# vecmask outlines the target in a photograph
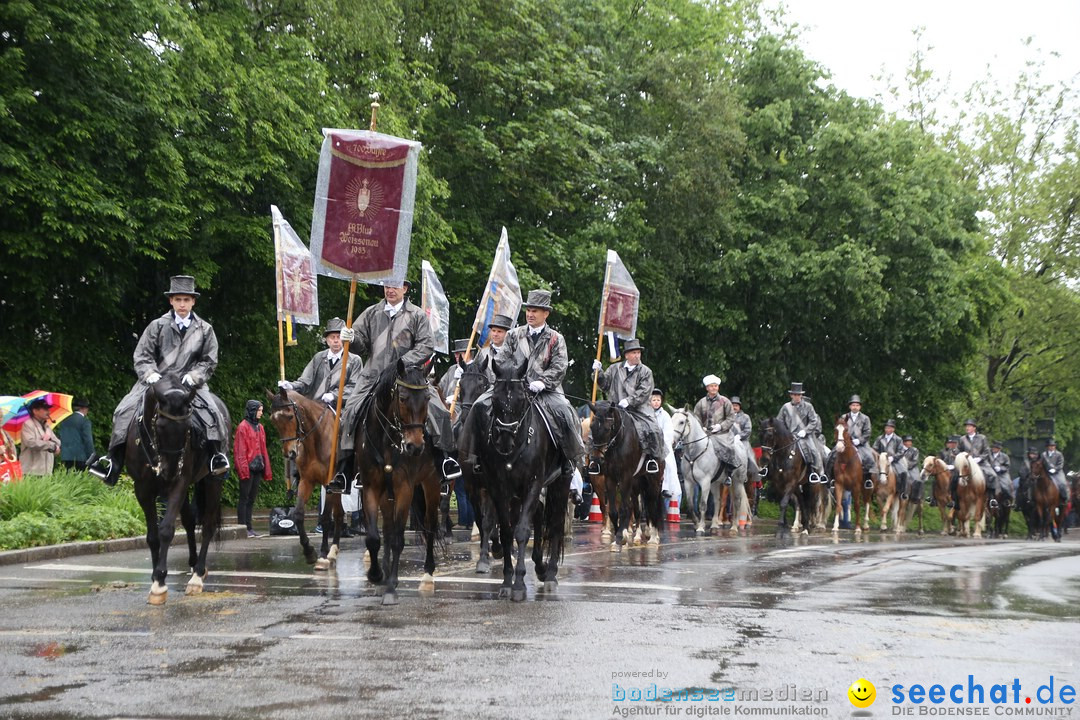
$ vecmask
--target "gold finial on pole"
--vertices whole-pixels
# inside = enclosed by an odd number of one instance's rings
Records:
[[[377,112],[380,106],[380,105],[376,100],[371,103],[371,110],[370,131],[376,132]]]

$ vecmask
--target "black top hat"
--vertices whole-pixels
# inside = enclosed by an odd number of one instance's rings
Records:
[[[791,395],[801,395],[805,394],[803,388],[803,384],[800,382],[792,382],[787,394]]]
[[[1055,446],[1055,448],[1057,444],[1054,438],[1049,438],[1046,442],[1046,447]]]
[[[913,443],[913,437],[910,435],[904,435],[902,439],[903,442],[907,442],[912,441]]]
[[[651,395],[659,395],[662,399],[664,396],[664,392],[659,388],[654,388],[651,393]]]
[[[861,399],[859,395],[853,394],[848,401],[848,405],[853,403],[857,403],[861,405]]]
[[[499,328],[509,330],[513,325],[513,321],[509,316],[501,314],[495,314],[488,324],[488,328]]]
[[[741,406],[741,400],[738,396],[735,395],[731,396],[730,401],[733,405],[737,404]]]
[[[334,317],[327,321],[327,324],[324,330],[323,335],[324,337],[333,333],[340,333],[345,327],[344,321],[338,317]]]
[[[632,338],[625,341],[623,348],[623,355],[631,351],[641,351],[644,349],[636,338]]]
[[[72,401],[72,407],[76,409],[81,408],[89,408],[90,406],[89,402],[85,398],[77,397]]]
[[[44,408],[48,409],[52,407],[48,402],[45,397],[39,397],[33,399],[26,404],[27,410],[33,410],[39,408]]]
[[[463,339],[455,339],[453,345],[452,352],[457,353],[464,353],[467,351],[469,344],[469,338]]]
[[[526,302],[522,303],[524,308],[534,308],[552,310],[551,301],[551,291],[545,290],[530,290],[528,294]]]
[[[895,429],[896,425],[895,421],[892,419],[888,419],[885,423],[884,427],[892,427]]]
[[[188,295],[193,297],[197,297],[201,294],[195,291],[195,281],[194,276],[180,275],[170,277],[170,289],[163,294],[170,296],[180,294]]]

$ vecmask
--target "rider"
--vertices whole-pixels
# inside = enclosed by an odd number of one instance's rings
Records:
[[[678,476],[677,463],[673,449],[674,441],[674,434],[671,417],[663,406],[663,390],[654,387],[650,396],[650,403],[653,415],[664,439],[665,461],[665,469],[662,487],[662,497],[667,498],[675,498],[677,506],[680,503],[682,494]]]
[[[910,434],[903,437],[903,458],[911,485],[908,489],[913,493],[921,493],[922,482],[921,481],[921,466],[918,448],[913,446],[913,438]]]
[[[809,483],[827,483],[829,479],[825,476],[823,465],[824,447],[821,420],[810,402],[804,399],[803,383],[793,381],[789,390],[789,401],[782,406],[779,416],[797,439],[796,443],[803,457],[810,466]]]
[[[1027,513],[1033,501],[1033,489],[1028,481],[1031,473],[1031,464],[1040,459],[1039,451],[1032,445],[1027,448],[1025,459],[1019,471],[1016,494],[1017,496],[1017,508],[1022,512]]]
[[[499,360],[506,348],[505,340],[508,332],[514,324],[513,318],[502,314],[495,314],[488,325],[488,333],[489,343],[480,349],[474,357],[474,361],[480,363],[488,376],[489,381],[494,381],[494,373],[490,366],[489,358],[495,361]]]
[[[342,428],[336,472],[332,482],[327,487],[328,492],[344,492],[353,457],[355,428],[365,404],[383,370],[400,360],[407,366],[422,367],[429,362],[434,352],[434,343],[429,322],[424,311],[411,303],[405,296],[412,284],[407,279],[399,283],[391,282],[383,287],[384,299],[364,310],[350,328],[341,330],[341,340],[354,344],[360,355],[368,357],[352,393],[347,399],[342,414]],[[445,497],[453,480],[460,476],[460,467],[452,455],[455,449],[449,414],[435,387],[429,385],[428,415],[425,430],[432,443],[432,451],[436,466],[442,473],[441,492]]]
[[[760,474],[755,455],[750,443],[750,437],[753,427],[751,417],[742,410],[742,405],[740,397],[733,395],[730,399],[733,411],[733,427],[737,428],[738,436],[744,445],[747,453],[748,467],[748,476],[756,481],[760,480]]]
[[[896,477],[896,490],[902,499],[907,499],[907,466],[904,456],[905,449],[899,436],[895,434],[895,423],[894,419],[888,419],[884,427],[884,434],[879,436],[874,442],[873,449],[879,453],[887,454],[889,464],[890,464]],[[880,478],[878,482],[885,482]]]
[[[984,435],[977,432],[977,423],[972,417],[964,420],[965,434],[959,437],[958,452],[966,452],[974,461],[979,463],[985,475],[991,474],[989,458],[990,448]],[[958,485],[958,475],[954,472],[950,484],[950,494],[955,502],[957,498],[956,494]]]
[[[462,373],[459,363],[463,360],[469,344],[469,338],[454,340],[452,351],[454,359],[453,363],[446,371],[440,379],[438,383],[439,388],[442,393],[444,398],[449,399],[453,397],[458,380]]]
[[[570,498],[576,506],[582,502],[581,493],[582,481],[576,468],[583,459],[584,453],[577,416],[563,392],[562,385],[569,363],[564,337],[548,325],[547,320],[552,310],[550,290],[530,290],[524,304],[526,324],[514,328],[507,333],[504,350],[499,352],[499,365],[524,361],[527,365],[525,378],[530,392],[534,393],[545,415],[554,421],[549,426],[556,442],[563,455],[563,479],[571,484]],[[490,413],[491,395],[490,389],[478,399],[470,416],[483,417]]]
[[[1062,504],[1067,506],[1069,499],[1069,490],[1065,475],[1063,454],[1057,450],[1056,442],[1052,437],[1046,441],[1046,450],[1042,453],[1041,458],[1051,479],[1054,481],[1058,488]]]
[[[124,460],[128,428],[140,408],[147,389],[161,378],[163,373],[172,372],[179,376],[184,386],[198,389],[192,405],[194,424],[203,437],[209,460],[210,473],[217,476],[225,475],[231,466],[221,448],[229,429],[206,383],[213,374],[218,362],[218,342],[212,326],[192,311],[198,294],[193,276],[178,275],[170,278],[170,290],[165,291],[172,309],[164,315],[151,321],[141,335],[133,355],[134,366],[138,379],[114,411],[112,433],[107,456],[89,458],[86,468],[109,485],[116,485]]]
[[[623,348],[624,361],[610,365],[605,373],[600,360],[593,360],[592,370],[596,373],[599,386],[611,402],[626,410],[631,417],[645,456],[645,473],[659,473],[657,458],[663,457],[663,438],[649,403],[654,386],[653,374],[650,368],[641,362],[643,348],[637,339],[628,339]]]
[[[1013,498],[1013,490],[1010,472],[1011,461],[1008,454],[1001,451],[1002,443],[995,440],[990,444],[991,452],[989,458],[992,472],[987,474],[987,486],[990,508],[995,509],[997,505],[995,494],[1000,491],[1003,495],[1003,500],[1006,508],[1011,506]]]
[[[724,396],[719,394],[720,378],[714,374],[708,374],[702,381],[708,393],[696,403],[693,412],[705,430],[710,433],[714,434],[729,432],[734,422],[734,410],[730,401]]]
[[[870,439],[872,435],[871,419],[861,411],[861,397],[854,393],[849,399],[848,405],[849,411],[843,418],[862,465],[864,477],[867,482],[866,487],[873,487],[869,477],[874,465],[873,453],[870,448]],[[831,477],[831,465],[827,465],[828,471]]]
[[[959,438],[953,434],[946,437],[945,446],[939,453],[938,457],[946,466],[950,473],[950,487],[952,487],[952,481],[956,478],[956,474],[954,462],[958,451],[957,446]],[[930,497],[930,506],[937,506],[936,497]],[[954,502],[950,501],[948,507],[952,507]]]

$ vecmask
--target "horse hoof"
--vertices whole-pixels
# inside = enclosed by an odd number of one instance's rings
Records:
[[[148,604],[155,605],[162,605],[166,603],[168,591],[167,586],[154,581],[151,588],[148,598]]]
[[[660,543],[659,537],[653,534],[649,539],[647,544],[651,546],[658,546]]]
[[[382,605],[385,606],[398,605],[398,599],[396,591],[392,591],[388,590],[383,594],[382,601]]]
[[[185,592],[190,595],[202,593],[204,589],[204,584],[203,579],[196,575],[193,575],[190,579],[186,586]]]
[[[435,585],[433,576],[429,573],[425,573],[420,580],[418,587],[418,593],[428,595],[434,594],[435,590]]]
[[[544,592],[551,593],[549,592],[554,592],[558,589],[558,584],[557,580],[548,580],[544,582],[543,588]]]
[[[854,530],[854,535],[858,536],[862,534],[862,528],[858,526],[856,526]]]
[[[331,547],[327,557],[331,564],[335,564],[339,554],[339,546],[335,544]]]
[[[601,541],[606,543],[611,541],[612,536],[611,532],[605,531],[601,533]]]
[[[526,590],[523,588],[513,588],[511,591],[511,600],[514,602],[523,602],[526,598]]]
[[[705,529],[703,528],[695,528],[695,535],[698,536],[704,536],[705,534]]]
[[[504,586],[499,589],[498,597],[501,599],[509,598],[511,593],[510,588]]]
[[[484,558],[477,561],[476,570],[476,574],[485,574],[490,573],[491,567],[490,561]]]
[[[618,552],[620,551],[620,547],[618,543],[613,541],[610,545],[610,551],[613,552]]]
[[[332,566],[328,558],[319,558],[315,563],[314,570],[319,571],[327,571]]]

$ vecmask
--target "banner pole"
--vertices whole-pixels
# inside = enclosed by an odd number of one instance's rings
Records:
[[[454,417],[454,412],[460,393],[460,384],[455,382],[455,387],[452,399],[449,406],[449,413],[452,420]],[[465,363],[468,364],[471,358],[471,350],[477,333],[474,325],[470,336],[465,354]]]
[[[277,323],[279,346],[279,361],[280,381],[286,381],[285,369],[282,302],[282,274],[279,232],[279,226],[275,219],[273,223],[275,248],[275,278],[277,302]]]
[[[341,367],[333,426],[331,448],[326,480],[323,485],[328,485],[332,480],[337,459],[338,437],[342,408],[344,400],[343,396],[346,378],[350,346],[350,342],[346,340],[343,344]],[[352,328],[354,307],[357,283],[357,276],[354,272],[351,279],[346,324],[346,328]],[[370,128],[372,132],[376,132],[376,118],[379,102],[372,102]]]
[[[606,321],[606,310],[609,292],[609,286],[611,267],[611,263],[607,262],[606,266],[602,300],[601,317],[596,356],[597,361],[601,360],[602,354],[604,328]],[[591,397],[591,402],[595,403],[597,392],[599,371],[594,371],[592,390]]]

